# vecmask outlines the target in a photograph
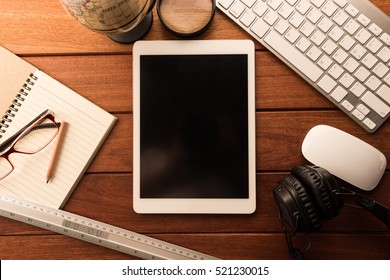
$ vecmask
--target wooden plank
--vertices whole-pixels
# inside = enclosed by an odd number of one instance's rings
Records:
[[[132,170],[133,162],[133,129],[132,114],[122,114],[118,115],[117,114],[118,120],[113,129],[91,164],[87,172],[129,172]]]
[[[147,234],[156,233],[243,233],[265,233],[280,232],[281,228],[278,218],[278,210],[271,191],[283,177],[289,173],[258,173],[257,178],[257,209],[255,213],[250,215],[182,215],[178,214],[166,215],[149,214],[145,215],[136,214],[132,208],[132,174],[91,174],[84,176],[82,180],[65,206],[64,210],[134,231]],[[344,206],[340,211],[339,215],[331,220],[323,222],[322,232],[389,232],[384,225],[364,210],[353,207]],[[15,221],[0,217],[0,235],[23,235],[48,233],[46,231]],[[386,172],[382,181],[375,190],[367,194],[390,207],[390,192],[386,192],[386,186],[390,185],[390,172]],[[353,198],[344,196],[345,204],[356,204]]]
[[[212,235],[196,234],[169,234],[165,235],[152,235],[150,236],[168,241],[224,259],[289,259],[283,234],[248,234],[244,235],[230,234],[216,234]],[[39,259],[70,259],[74,260],[83,259],[135,259],[135,257],[64,236],[53,235],[55,236],[41,235],[43,236],[0,237],[0,256],[1,260],[12,259],[28,260]],[[390,259],[390,235],[371,234],[367,235],[353,234],[311,234],[312,247],[304,256],[309,259],[334,259],[336,255],[338,259],[356,260],[361,259]],[[306,240],[303,235],[299,235],[294,240],[294,245],[304,248]],[[21,249],[28,244],[29,250]]]
[[[98,56],[74,56],[22,57],[27,61],[88,99],[99,106],[111,112],[127,112],[132,111],[132,74],[132,55],[100,55]]]
[[[91,31],[80,24],[71,16],[67,13],[58,0],[22,1],[5,1],[1,1],[2,11],[0,14],[0,24],[1,28],[0,37],[0,45],[5,47],[18,54],[72,54],[82,53],[86,54],[109,53],[130,53],[132,50],[132,46],[119,44],[112,41],[105,36]],[[195,39],[247,39],[252,38],[217,9],[214,21],[208,31]],[[154,22],[152,27],[145,39],[148,40],[164,39],[168,40],[173,39],[180,39],[171,34],[163,28],[156,13],[156,8],[154,8]],[[390,14],[390,2],[382,0],[373,0],[372,2],[382,9],[385,13]],[[256,44],[258,49],[263,49],[260,44]]]
[[[301,164],[306,162],[301,152],[301,146],[307,132],[316,125],[323,124],[334,126],[347,132],[380,149],[388,159],[390,156],[390,143],[383,141],[390,132],[390,123],[386,123],[374,134],[369,134],[366,132],[340,111],[300,111],[260,112],[256,113],[256,162],[257,170],[265,171],[278,170],[290,170],[292,166]],[[133,126],[132,114],[117,114],[118,121],[112,132],[89,168],[88,172],[131,172],[133,161],[132,145],[133,137],[132,132]]]
[[[280,230],[276,206],[270,192],[270,184],[275,183],[281,176],[272,176],[267,179],[268,186],[259,188],[258,202],[259,207],[256,215],[182,215],[178,214],[174,215],[144,215],[136,214],[132,208],[132,176],[129,174],[89,174],[84,177],[63,210],[68,211],[134,231],[144,233],[157,233],[182,232],[193,233],[210,232],[214,233],[223,232],[243,232],[276,231]],[[17,234],[21,235],[42,233],[46,231],[14,221],[0,217],[1,224],[0,235]]]
[[[386,157],[390,159],[390,144],[382,139],[387,139],[386,135],[390,135],[390,123],[385,123],[375,134],[368,134],[353,121],[342,112],[338,110],[336,111],[303,111],[259,112],[256,116],[256,127],[257,135],[256,139],[257,151],[256,155],[257,161],[257,170],[289,170],[292,166],[297,165],[304,161],[301,152],[301,146],[305,136],[310,129],[316,125],[323,124],[333,126],[349,133],[376,147],[383,152]],[[387,169],[390,166],[388,162]]]
[[[69,53],[78,54],[82,53],[87,54],[110,53],[131,53],[132,49],[132,45],[120,44],[113,41],[104,35],[96,33],[86,28],[77,22],[61,5],[59,0],[46,0],[33,2],[27,1],[2,1],[2,11],[6,11],[0,14],[0,26],[5,27],[0,34],[0,44],[17,54],[64,54]],[[218,10],[213,21],[218,21],[218,25],[213,23],[207,32],[196,38],[198,39],[248,39],[251,37],[239,28],[229,19]],[[149,33],[145,36],[144,40],[153,40],[160,39],[164,40],[179,39],[164,29],[159,20],[157,14],[155,7],[153,11],[154,17],[153,25]],[[260,49],[260,43],[256,45]]]
[[[289,109],[324,109],[335,108],[335,106],[292,70],[275,56],[272,53],[256,51],[256,65],[255,72],[256,78],[255,82],[256,102],[256,108],[260,110]]]
[[[132,111],[133,84],[132,79],[132,55],[100,55],[98,56],[78,56],[22,57],[27,61],[50,75],[93,102],[111,112],[127,112]],[[335,108],[335,106],[313,88],[283,63],[270,53],[266,52],[256,52],[256,67],[255,71],[256,75],[256,108],[262,110],[297,108],[306,109],[310,108],[321,109]]]

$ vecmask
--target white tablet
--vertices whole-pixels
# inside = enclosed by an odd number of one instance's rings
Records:
[[[255,211],[256,204],[255,129],[255,62],[253,42],[248,40],[183,40],[181,41],[139,41],[134,44],[133,57],[134,155],[133,207],[137,213],[251,213]]]

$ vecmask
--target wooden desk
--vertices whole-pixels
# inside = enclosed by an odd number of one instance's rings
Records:
[[[12,1],[0,0],[0,44],[17,54],[95,103],[117,116],[119,120],[109,137],[64,208],[65,210],[158,238],[210,254],[223,259],[288,259],[285,241],[278,219],[277,207],[272,196],[272,190],[277,183],[295,165],[307,164],[300,151],[302,140],[309,129],[319,123],[335,126],[356,136],[379,148],[390,161],[390,121],[374,134],[368,134],[263,47],[256,42],[256,61],[257,207],[257,211],[251,215],[139,215],[132,210],[132,45],[117,44],[106,37],[86,29],[68,14],[56,0],[29,1],[25,0]],[[325,222],[321,231],[310,235],[313,248],[305,255],[311,259],[390,259],[390,234],[384,225],[363,210],[345,206],[338,217]],[[0,217],[0,259],[132,259],[130,256]],[[217,10],[213,23],[208,31],[196,39],[252,39],[248,35]],[[376,189],[368,194],[390,206],[390,174],[389,165],[383,179]],[[154,9],[154,23],[145,40],[166,40],[177,39],[164,30]],[[372,0],[387,13],[390,14],[390,0]],[[304,236],[300,234],[294,239],[297,246],[306,244]]]

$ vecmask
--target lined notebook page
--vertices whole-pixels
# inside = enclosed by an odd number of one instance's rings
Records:
[[[115,117],[68,88],[38,69],[34,74],[38,78],[27,97],[23,102],[2,140],[6,139],[28,123],[46,109],[53,110],[56,120],[67,122],[67,126],[52,178],[50,182],[46,184],[46,173],[55,144],[55,140],[39,153],[32,155],[11,154],[11,159],[15,168],[11,174],[0,182],[0,192],[5,193],[52,207],[61,208],[79,181],[116,121]]]

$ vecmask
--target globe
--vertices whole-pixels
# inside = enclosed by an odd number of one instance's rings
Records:
[[[152,15],[151,11],[156,0],[60,0],[65,9],[83,25],[93,31],[107,35],[110,38],[117,42],[124,43],[131,43],[141,38],[149,31],[152,24]]]

